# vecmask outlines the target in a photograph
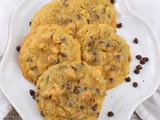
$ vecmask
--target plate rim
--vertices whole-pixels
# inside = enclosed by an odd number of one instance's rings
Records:
[[[127,0],[120,0],[118,1],[124,2],[125,7],[127,8],[126,10],[131,13],[134,17],[136,17],[141,21],[143,21],[145,25],[151,33],[155,40],[155,41],[157,44],[158,52],[160,56],[160,45],[157,37],[155,33],[154,32],[153,28],[148,23],[146,20],[136,13],[130,8],[128,3]],[[9,25],[9,29],[8,36],[9,34],[7,46],[5,51],[4,54],[4,55],[1,61],[0,68],[0,79],[1,77],[1,73],[3,72],[1,72],[3,68],[4,62],[7,56],[7,51],[8,53],[11,43],[11,35],[12,21],[13,17],[15,14],[18,8],[28,0],[24,0],[20,1],[14,9],[12,13],[11,18],[9,22],[10,23]],[[125,119],[129,120],[131,117],[133,113],[137,106],[141,104],[144,101],[153,95],[154,92],[156,91],[160,84],[160,76],[159,74],[157,81],[158,84],[155,84],[155,85],[151,92],[149,93],[139,100],[138,100],[133,104],[131,105],[133,105],[130,112],[129,113],[127,118]],[[23,115],[23,114],[19,108],[13,100],[11,99],[10,98],[2,84],[0,84],[0,87],[2,91],[8,100],[17,111],[24,120],[25,118]]]

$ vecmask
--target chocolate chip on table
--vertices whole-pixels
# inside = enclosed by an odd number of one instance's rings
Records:
[[[92,110],[95,111],[97,110],[98,105],[96,103],[93,107],[92,105]]]
[[[117,28],[121,28],[122,27],[122,23],[118,23],[117,26]]]
[[[132,41],[136,44],[138,44],[138,39],[136,38]]]
[[[130,82],[131,80],[130,76],[129,78],[128,76],[125,80],[126,82]]]
[[[114,4],[115,0],[110,0],[111,3]]]
[[[134,71],[135,74],[139,74],[140,72],[140,70],[136,69]]]
[[[61,52],[61,56],[65,58],[68,56],[63,52]]]
[[[145,62],[142,58],[142,60],[140,60],[140,64],[143,65],[145,64]]]
[[[17,46],[16,49],[19,53],[19,50],[20,52],[21,46]]]
[[[142,57],[141,55],[137,55],[136,57],[139,61],[140,59],[141,61]]]
[[[137,64],[136,69],[141,70],[144,68],[140,65],[138,65]]]
[[[147,62],[149,61],[149,58],[147,57],[145,57],[141,59],[144,61]]]
[[[113,117],[114,115],[115,114],[111,111],[110,111],[107,113],[108,117]]]
[[[136,82],[134,82],[133,85],[133,87],[136,87],[134,88],[138,87],[138,83]]]

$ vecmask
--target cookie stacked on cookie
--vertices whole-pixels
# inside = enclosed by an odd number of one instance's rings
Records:
[[[101,110],[103,101],[106,94],[106,91],[122,83],[128,74],[131,60],[130,49],[128,45],[123,38],[116,34],[115,30],[116,26],[116,16],[113,4],[108,0],[62,0],[60,1],[55,1],[51,2],[40,9],[33,18],[30,33],[25,38],[22,45],[19,57],[20,65],[24,77],[31,82],[36,85],[37,90],[35,99],[39,110],[42,116],[47,120],[97,120]]]

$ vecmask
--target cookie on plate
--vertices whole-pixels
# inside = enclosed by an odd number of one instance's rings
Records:
[[[37,94],[36,99],[38,108],[41,113],[41,115],[45,117],[46,120],[97,120],[98,117],[102,106],[102,102],[106,94],[105,89],[105,81],[102,76],[101,72],[97,69],[90,66],[87,63],[83,62],[66,62],[51,67],[40,76],[39,78],[36,86],[37,90]]]
[[[31,28],[34,29],[41,25],[51,24],[57,24],[63,26],[64,26],[71,29],[71,30],[76,31],[83,27],[84,26],[88,24],[90,24],[90,16],[87,10],[85,10],[81,3],[77,1],[66,1],[62,2],[58,1],[53,1],[55,2],[51,2],[40,9],[37,13],[32,20]]]
[[[89,65],[94,66],[98,68],[102,71],[103,76],[105,79],[107,83],[106,85],[106,89],[109,89],[114,87],[118,85],[122,82],[123,82],[126,77],[128,74],[130,66],[131,58],[130,49],[128,45],[123,38],[116,34],[115,30],[113,28],[106,24],[102,24],[96,25],[92,24],[94,25],[89,25],[84,27],[77,33],[77,37],[80,41],[81,42],[82,60],[88,63]]]
[[[91,20],[91,23],[94,24],[108,24],[114,28],[116,28],[117,23],[116,22],[116,14],[113,4],[109,1],[111,0],[69,0],[72,1],[78,1],[82,3],[85,9],[89,12]],[[63,1],[65,0],[61,0]]]
[[[63,27],[62,27],[55,25],[50,26],[46,25],[42,26],[40,26],[37,30],[33,32],[33,31],[27,35],[22,45],[19,56],[20,66],[22,70],[24,77],[33,83],[36,83],[37,80],[40,75],[51,66],[62,62],[71,61],[79,61],[81,60],[80,45],[78,42],[65,32],[63,31]]]

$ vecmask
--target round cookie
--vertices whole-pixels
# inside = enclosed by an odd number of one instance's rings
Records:
[[[103,76],[107,83],[106,88],[107,90],[112,88],[120,84],[120,83],[124,81],[129,72],[130,64],[132,57],[131,59],[130,49],[128,45],[123,38],[116,34],[116,33],[113,28],[106,24],[102,24],[96,25],[92,24],[94,25],[89,25],[84,27],[77,33],[77,37],[81,42],[81,56],[82,60],[88,63],[89,65],[94,66],[98,68],[102,71]]]
[[[114,28],[116,28],[117,25],[116,20],[116,14],[113,4],[109,1],[111,0],[71,0],[74,1],[78,1],[82,3],[85,9],[89,12],[91,20],[91,23],[94,24],[108,24]],[[63,1],[65,0],[61,0]]]
[[[37,13],[32,20],[31,28],[34,29],[41,25],[45,25],[48,24],[52,25],[53,24],[57,24],[61,26],[64,26],[71,29],[71,30],[76,31],[83,27],[84,26],[88,24],[90,24],[90,16],[87,10],[85,10],[81,3],[77,1],[67,1],[67,0],[63,2],[57,1],[51,2],[40,9]]]
[[[20,66],[22,70],[24,77],[33,83],[37,84],[36,83],[36,82],[41,74],[51,66],[62,62],[71,61],[79,61],[81,60],[80,45],[78,42],[65,32],[64,32],[62,27],[55,25],[53,25],[49,27],[48,25],[43,25],[45,26],[40,26],[35,32],[31,31],[26,37],[22,45],[19,56]]]
[[[38,108],[41,113],[41,115],[45,117],[46,120],[97,120],[99,114],[102,107],[102,102],[106,94],[105,89],[105,81],[102,76],[101,72],[97,69],[90,66],[87,63],[83,62],[65,62],[67,63],[62,63],[51,67],[39,77],[36,87],[37,88],[37,92],[36,99]]]

